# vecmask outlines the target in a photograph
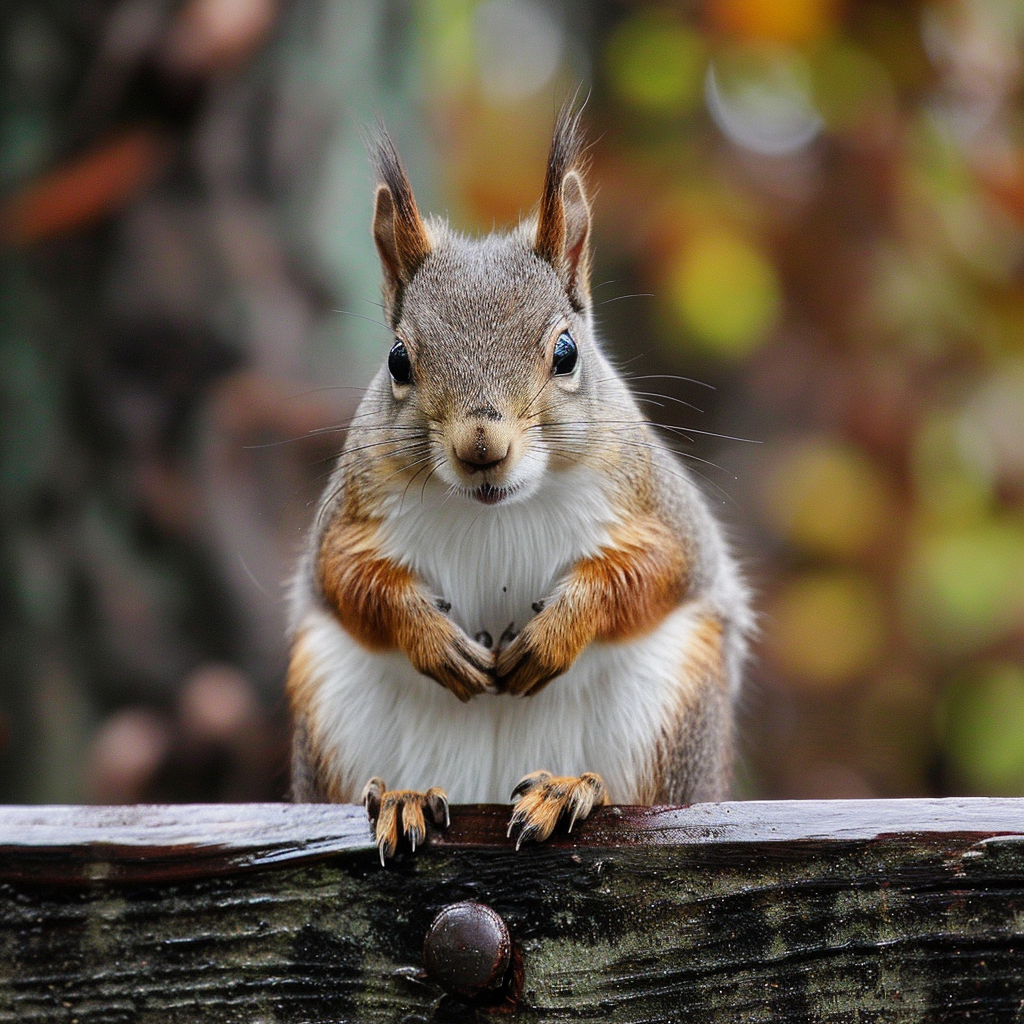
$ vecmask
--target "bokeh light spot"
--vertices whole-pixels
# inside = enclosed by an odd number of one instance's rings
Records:
[[[858,574],[837,571],[811,573],[798,577],[789,583],[772,603],[768,613],[766,631],[769,650],[773,661],[796,685],[814,689],[827,688],[848,682],[872,668],[878,661],[886,641],[885,618],[881,600],[873,584],[865,577]]]
[[[988,523],[963,529],[923,535],[911,560],[906,582],[906,604],[914,632],[926,646],[943,653],[969,653],[988,644],[1019,624],[1024,613],[1024,530],[1012,523]]]
[[[877,466],[859,450],[850,445],[829,438],[813,438],[794,446],[784,454],[769,477],[765,494],[767,519],[779,534],[809,553],[839,557],[854,557],[869,548],[884,532],[893,508],[890,491]]]
[[[999,664],[982,669],[968,678],[962,679],[948,690],[940,710],[946,750],[952,773],[959,788],[964,792],[992,796],[1024,796],[1024,667],[1014,664]]]
[[[813,104],[811,75],[808,64],[799,54],[773,47],[733,49],[722,53],[707,67],[705,90],[708,109],[721,131],[736,145],[765,156],[783,157],[797,152],[810,144],[820,132],[824,123]]]
[[[647,14],[624,20],[611,34],[605,51],[606,71],[611,90],[625,103],[655,113],[679,114],[693,111],[699,105],[706,62],[705,47],[700,37],[694,32],[674,23]]]
[[[670,280],[670,299],[676,312],[701,345],[714,354],[723,358],[738,359],[752,352],[765,337],[778,318],[781,302],[780,288],[773,265],[757,244],[726,228],[713,227],[696,232],[684,246]]]
[[[531,0],[486,0],[475,12],[475,27],[480,80],[485,95],[495,102],[515,102],[534,94],[550,82],[560,64],[564,47],[564,32],[548,6]]]

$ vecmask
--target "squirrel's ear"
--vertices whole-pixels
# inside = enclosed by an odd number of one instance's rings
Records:
[[[589,244],[591,216],[582,176],[583,144],[580,128],[580,112],[573,114],[571,101],[564,106],[557,119],[548,160],[534,246],[535,251],[552,265],[561,278],[574,305],[581,309],[589,303]]]
[[[427,232],[418,211],[411,187],[394,145],[384,129],[379,124],[374,147],[374,159],[380,183],[376,191],[373,221],[373,234],[383,268],[385,309],[393,327],[400,318],[402,295],[412,276],[431,250]]]

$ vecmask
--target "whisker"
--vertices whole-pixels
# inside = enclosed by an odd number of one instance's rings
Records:
[[[667,374],[646,374],[644,375],[620,375],[623,379],[632,381],[635,380],[664,379],[695,384],[710,390],[717,390],[716,386],[700,380],[679,375]]]
[[[630,293],[605,299],[594,303],[594,306],[602,306],[610,303],[627,299],[647,297],[652,298],[656,297],[654,293]]]
[[[273,448],[298,443],[313,438],[341,432],[350,432],[361,429],[370,430],[421,430],[422,428],[416,426],[384,425],[371,424],[361,425],[348,425],[314,428],[304,434],[295,437],[242,446],[242,450],[259,450]]]
[[[388,445],[395,444],[394,439],[385,439],[379,441],[371,442],[351,448],[345,449],[340,453],[339,458],[343,458],[360,452]],[[406,442],[406,446],[390,453],[394,457],[400,457],[405,454],[413,452],[418,447],[429,442],[427,438],[416,438]]]
[[[707,459],[697,456],[690,452],[681,451],[669,445],[660,445],[651,441],[639,441],[626,439],[618,437],[614,443],[636,448],[662,451],[690,461],[706,465],[726,474],[734,479],[739,479],[729,471]],[[553,439],[560,444],[564,444],[564,439],[557,436]],[[571,436],[567,440],[582,440],[578,437]],[[558,448],[560,453],[563,448]]]
[[[530,400],[522,411],[520,415],[524,417],[529,414],[533,406],[545,389],[551,382],[552,378],[548,377]]]
[[[632,391],[633,396],[639,399],[643,397],[660,399],[678,404],[686,407],[699,413],[704,414],[705,410],[698,407],[691,403],[674,396],[661,393],[641,391]]]
[[[392,458],[404,458],[417,455],[424,450],[422,446],[430,442],[421,439],[397,451],[390,454]],[[317,525],[321,524],[324,510],[338,497],[345,483],[344,479],[329,495],[324,496],[316,521]],[[404,466],[395,473],[388,476],[382,483],[386,483],[395,476],[407,470],[410,466]],[[384,444],[393,443],[389,441],[381,441],[363,447],[372,448]],[[363,449],[354,449],[342,453],[342,457],[354,453]],[[417,465],[416,460],[411,465]],[[430,458],[429,451],[426,458]]]
[[[385,323],[381,321],[354,311],[343,309],[333,309],[332,312],[356,317],[381,327],[390,334],[391,332],[391,327]]]
[[[665,424],[648,423],[646,425],[684,435],[694,434],[745,443],[760,444],[765,443],[757,439],[753,439],[707,431],[691,427],[676,426]],[[541,429],[545,427],[570,426],[590,426],[597,424],[609,426],[630,426],[639,427],[643,425],[636,421],[627,419],[598,419],[587,421],[556,421],[548,423],[529,424],[525,429]]]
[[[436,463],[431,469],[424,480],[421,490],[421,505],[425,499],[425,489],[432,476],[439,468],[440,464]]]
[[[420,465],[420,468],[412,476],[407,483],[403,491],[399,505],[398,514],[400,515],[404,506],[404,502],[409,489],[416,478],[423,470],[434,461],[432,453],[428,453],[426,457],[406,468],[412,468],[412,466]],[[426,479],[428,480],[436,468],[436,463],[431,469]],[[421,504],[424,497],[421,492]]]
[[[311,389],[289,396],[285,401],[293,401],[313,395],[330,391],[355,391],[365,393],[370,389],[366,387],[337,385],[327,385],[320,387]]]
[[[705,474],[694,468],[690,468],[687,472],[666,467],[662,471],[666,471],[676,478],[691,484],[693,475],[697,476],[722,497],[726,501],[738,507],[735,498],[716,482]],[[592,453],[587,453],[572,449],[560,449],[559,454],[578,457],[568,459],[576,465],[595,465],[594,458],[600,459]],[[727,472],[720,467],[701,459],[683,453],[675,452],[671,449],[666,449],[681,457],[688,458],[710,466],[723,472]],[[739,479],[732,474],[729,474],[734,479]]]

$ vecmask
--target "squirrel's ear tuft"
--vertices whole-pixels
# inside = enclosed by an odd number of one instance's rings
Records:
[[[412,276],[431,250],[430,242],[424,225],[420,217],[409,181],[394,144],[382,124],[378,123],[372,146],[373,158],[378,178],[373,219],[373,234],[384,272],[384,295],[386,312],[392,327],[400,318],[402,295]]]
[[[583,182],[584,162],[584,146],[580,123],[581,111],[573,111],[575,101],[571,100],[564,105],[557,118],[549,155],[540,207],[534,248],[538,255],[550,262],[561,278],[574,305],[580,310],[589,303],[589,243],[591,216]]]

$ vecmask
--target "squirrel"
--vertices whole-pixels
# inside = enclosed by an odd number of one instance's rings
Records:
[[[449,823],[448,803],[499,802],[514,788],[509,836],[543,842],[564,817],[570,828],[601,803],[686,803],[726,798],[730,772],[735,704],[752,620],[745,583],[703,495],[678,459],[660,443],[596,338],[589,283],[591,226],[580,115],[569,103],[557,117],[538,211],[511,231],[466,238],[438,218],[422,219],[398,153],[382,125],[372,142],[377,179],[372,229],[383,273],[383,309],[394,343],[356,410],[293,584],[291,653],[286,685],[293,719],[292,797],[303,802],[364,802],[383,864],[404,842],[413,849],[425,840],[427,819],[442,829]]]

